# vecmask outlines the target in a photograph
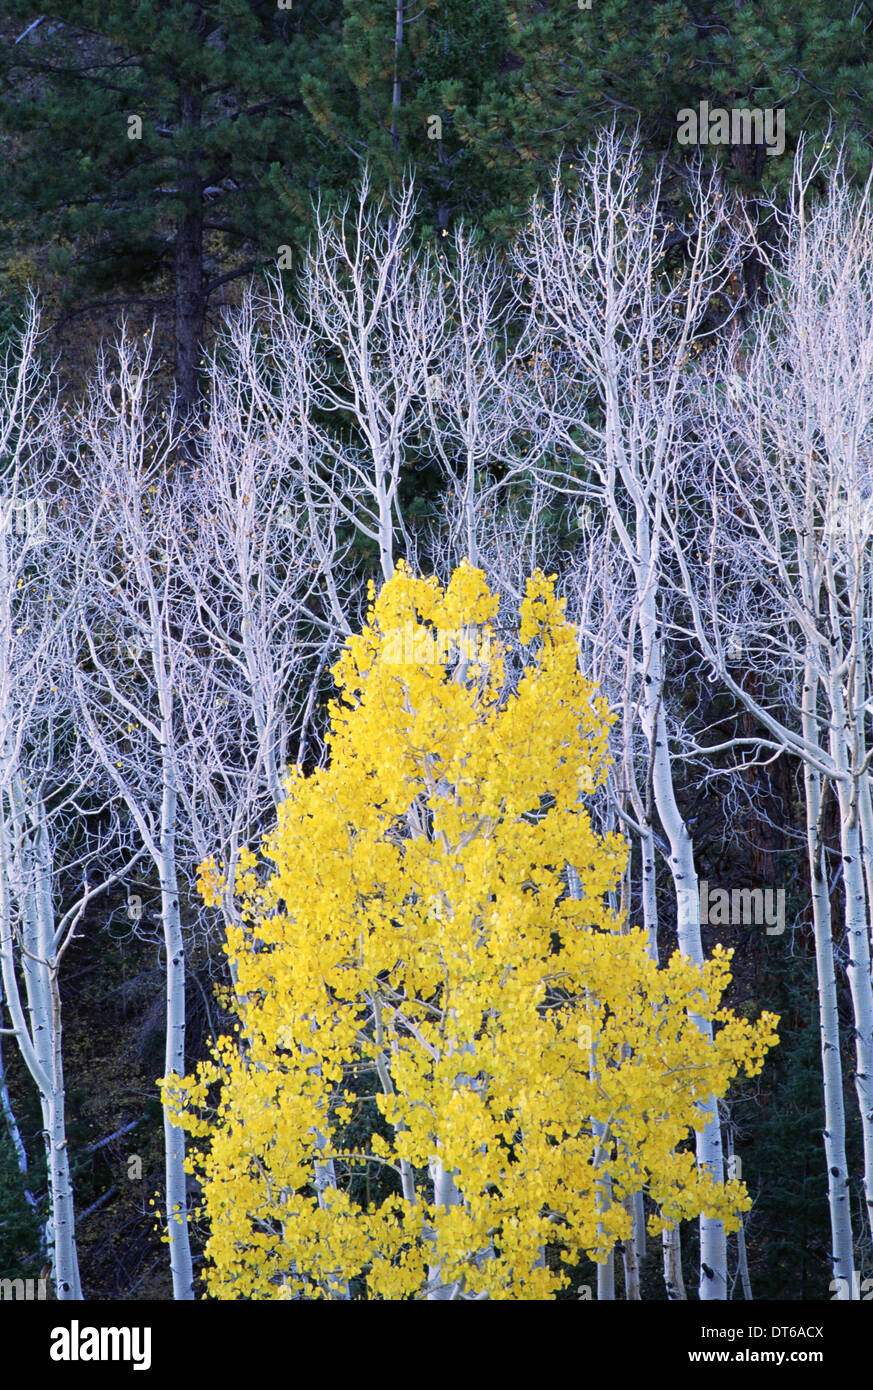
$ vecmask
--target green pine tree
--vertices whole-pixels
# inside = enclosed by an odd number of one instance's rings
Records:
[[[20,42],[7,42],[0,58],[0,120],[9,167],[0,220],[7,253],[25,231],[40,245],[55,244],[56,263],[68,278],[70,302],[112,302],[148,295],[169,282],[174,317],[175,379],[184,406],[196,399],[199,350],[209,300],[222,285],[281,255],[279,247],[295,245],[304,234],[311,195],[324,171],[312,121],[299,95],[301,77],[332,44],[330,21],[335,0],[308,0],[289,10],[263,0],[71,0],[48,8],[32,0],[9,0],[6,27],[18,25]]]
[[[505,0],[481,0],[474,6],[453,0],[344,0],[342,27],[342,65],[306,76],[300,90],[323,137],[334,145],[346,181],[354,177],[366,159],[376,192],[398,182],[407,168],[415,169],[424,234],[443,236],[459,217],[479,226],[491,240],[504,241],[516,228],[543,173],[555,159],[563,141],[559,129],[544,130],[527,145],[519,142],[505,111],[514,112],[516,125],[539,123],[540,96],[536,74],[523,73],[513,6]]]

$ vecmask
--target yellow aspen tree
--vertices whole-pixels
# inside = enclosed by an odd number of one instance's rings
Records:
[[[721,1006],[731,954],[718,946],[703,968],[676,953],[664,969],[651,960],[644,932],[620,921],[605,905],[627,855],[621,837],[597,835],[584,802],[605,778],[611,717],[607,704],[578,672],[576,641],[550,578],[536,572],[528,581],[518,633],[526,662],[516,680],[494,627],[498,607],[481,571],[462,563],[446,588],[399,565],[370,605],[364,631],[349,638],[333,673],[341,696],[331,707],[327,767],[289,775],[275,828],[238,867],[235,886],[241,925],[228,925],[226,950],[235,969],[236,1034],[220,1038],[196,1075],[162,1083],[181,1123],[205,1142],[197,1160],[209,1233],[206,1289],[215,1298],[347,1297],[548,1299],[568,1280],[543,1254],[559,1246],[565,1267],[587,1255],[600,1261],[630,1233],[629,1196],[645,1193],[653,1233],[707,1211],[735,1230],[750,1201],[740,1182],[718,1183],[695,1163],[693,1138],[710,1096],[722,1097],[740,1069],[754,1076],[775,1039],[776,1015],[749,1022]],[[363,1147],[347,1140],[355,1097],[351,1077],[374,1077],[379,1124]],[[200,892],[216,904],[223,889],[221,864],[201,865]],[[368,1166],[386,1176],[377,1199],[365,1200],[359,1178]],[[712,1021],[711,1042],[695,1020]]]

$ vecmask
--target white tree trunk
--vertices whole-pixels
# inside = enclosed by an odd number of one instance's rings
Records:
[[[176,794],[170,769],[166,767],[161,819],[160,861],[159,865],[164,939],[166,954],[166,1002],[165,1075],[185,1076],[185,1042],[186,1020],[185,997],[185,951],[180,912],[175,849]],[[187,1186],[185,1168],[185,1131],[173,1124],[166,1106],[163,1114],[166,1194],[166,1212],[174,1300],[193,1300],[193,1270],[187,1220]]]
[[[677,934],[680,952],[702,967],[704,961],[701,934],[698,874],[695,869],[692,842],[676,801],[666,725],[661,702],[662,676],[660,639],[656,637],[657,623],[653,599],[646,599],[641,607],[641,633],[645,668],[649,674],[644,679],[643,718],[653,757],[652,782],[655,804],[670,845],[669,865],[675,889],[677,909]],[[700,1243],[699,1297],[702,1301],[721,1300],[727,1298],[727,1248],[723,1222],[702,1214],[699,1219]],[[702,1128],[695,1130],[695,1145],[698,1167],[711,1173],[716,1182],[725,1182],[721,1130],[716,1101],[711,1097],[701,1109]],[[695,1022],[708,1041],[712,1040],[712,1027],[707,1020],[695,1016]]]
[[[669,1301],[687,1299],[682,1270],[680,1229],[678,1225],[663,1232],[662,1237],[664,1280]]]
[[[864,1185],[868,1227],[873,1217],[873,990],[871,986],[869,929],[862,860],[861,839],[857,803],[853,798],[851,785],[840,783],[838,789],[841,817],[841,848],[843,863],[847,939],[849,950],[847,970],[855,1021],[855,1085],[860,1113],[864,1163]]]
[[[451,1172],[447,1172],[441,1160],[435,1156],[430,1160],[429,1169],[434,1191],[434,1205],[439,1209],[449,1209],[461,1203],[461,1196],[456,1186]],[[447,1301],[457,1297],[457,1284],[444,1284],[440,1264],[429,1266],[427,1301]]]
[[[62,1035],[53,916],[51,912],[51,864],[46,862],[48,842],[27,823],[24,786],[19,775],[13,773],[3,800],[5,815],[0,813],[0,963],[13,1030],[23,1058],[39,1093],[48,1176],[50,1211],[45,1233],[56,1296],[61,1301],[82,1299],[75,1235],[75,1219],[65,1123],[65,1094],[62,1061]],[[27,1001],[27,1019],[22,1006],[16,974],[16,948],[12,928],[13,884],[18,885],[17,900],[21,938],[20,962]]]
[[[624,1204],[632,1223],[631,1235],[622,1243],[623,1265],[626,1301],[641,1301],[640,1282],[640,1263],[639,1214],[635,1195],[626,1199]],[[636,1194],[641,1198],[642,1194]]]
[[[0,1035],[0,1107],[2,1111],[23,1183],[24,1197],[34,1216],[38,1216],[38,1203],[30,1187],[28,1158],[26,1149],[15,1114],[8,1088],[2,1045],[2,1035]],[[2,1017],[4,998],[2,983],[2,973],[0,973],[0,1019]],[[40,1229],[45,1234],[43,1222]]]
[[[824,1112],[824,1140],[832,1248],[832,1272],[840,1290],[854,1290],[854,1251],[845,1132],[845,1121],[838,1004],[828,878],[821,833],[822,795],[822,776],[816,767],[804,762],[805,813],[815,947]],[[802,734],[812,745],[818,742],[818,729],[815,711],[817,683],[812,662],[808,659],[803,683]]]

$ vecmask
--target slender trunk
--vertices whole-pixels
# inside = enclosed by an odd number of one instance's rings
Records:
[[[614,1248],[609,1251],[606,1262],[597,1266],[597,1301],[615,1301],[615,1269]]]
[[[433,1201],[436,1208],[448,1209],[459,1204],[461,1199],[451,1172],[447,1172],[439,1158],[435,1157],[430,1160],[429,1171],[433,1183],[434,1193]],[[441,1265],[429,1265],[428,1276],[429,1290],[426,1297],[428,1301],[446,1301],[454,1298],[457,1291],[457,1285],[445,1285],[442,1280]]]
[[[74,1200],[65,1123],[65,1087],[63,1071],[61,1005],[58,973],[59,965],[53,906],[52,859],[44,807],[40,806],[34,813],[33,823],[34,857],[36,872],[36,907],[39,926],[39,945],[45,971],[50,1011],[50,1038],[51,1094],[46,1126],[47,1140],[52,1149],[50,1162],[55,1242],[56,1276],[58,1299],[82,1300],[76,1240]]]
[[[379,477],[378,491],[379,541],[380,564],[383,577],[386,581],[392,577],[394,572],[393,545],[394,537],[393,505],[385,480],[387,470],[383,469]]]
[[[65,1125],[63,1076],[60,1065],[60,1035],[54,1048],[56,1063],[53,1073],[53,1090],[42,1106],[50,1189],[52,1198],[52,1221],[54,1278],[57,1298],[62,1301],[82,1300],[75,1230],[74,1198]]]
[[[316,1161],[314,1165],[315,1187],[318,1204],[321,1210],[328,1210],[330,1206],[330,1192],[336,1192],[337,1186],[335,1160],[331,1157],[324,1163]],[[341,1301],[347,1301],[351,1298],[347,1282],[338,1278],[332,1278],[328,1282],[334,1298]],[[315,1130],[315,1136],[317,1149],[323,1153],[327,1147],[327,1138],[321,1130]],[[310,1070],[312,1074],[320,1078],[322,1074],[322,1066],[317,1062]],[[315,1020],[311,1021],[310,1033],[315,1031]]]
[[[737,1249],[738,1271],[742,1286],[744,1298],[748,1301],[752,1301],[752,1295],[746,1248],[744,1223],[741,1217],[741,1223],[737,1233]],[[741,1176],[735,1171],[737,1166],[735,1158],[733,1126],[727,1122],[724,1133],[726,1144],[728,1176],[732,1178]],[[731,1287],[731,1296],[733,1293],[734,1281]]]
[[[827,694],[830,709],[829,744],[836,775],[836,786],[840,817],[840,838],[845,899],[844,908],[848,953],[847,972],[853,1007],[856,1058],[855,1085],[860,1114],[864,1163],[864,1186],[868,1233],[873,1227],[873,983],[871,977],[869,924],[860,817],[861,807],[859,764],[861,749],[856,715],[848,702],[857,700],[856,679],[837,668],[830,671]],[[839,616],[831,602],[831,628],[839,634]],[[854,702],[855,712],[861,707]]]
[[[28,824],[26,791],[19,775],[13,772],[5,799],[10,814],[0,822],[0,951],[6,995],[16,1040],[39,1093],[46,1156],[50,1209],[45,1235],[46,1252],[51,1261],[53,1281],[58,1301],[82,1300],[76,1243],[74,1205],[65,1126],[65,1093],[62,1062],[62,1032],[55,952],[50,847],[38,811]],[[28,1019],[23,1014],[15,968],[14,942],[11,931],[13,895],[16,899],[23,947],[20,963],[25,985]]]
[[[376,994],[371,999],[374,1015],[375,1040],[380,1051],[376,1054],[375,1065],[383,1093],[387,1096],[394,1094],[394,1088],[384,1047],[385,1042],[382,1018],[381,998]],[[405,1201],[411,1206],[417,1205],[417,1197],[415,1185],[414,1170],[408,1160],[401,1158],[399,1164],[402,1194]]]
[[[622,1243],[622,1249],[625,1291],[626,1301],[641,1301],[640,1282],[640,1261],[638,1231],[638,1221],[635,1197],[631,1196],[625,1199],[624,1205],[632,1223],[631,1235]]]
[[[398,119],[401,101],[400,58],[404,34],[404,0],[395,0],[395,29],[393,71],[391,133],[392,146],[396,151],[399,147]]]
[[[160,870],[162,913],[166,954],[166,1016],[165,1075],[185,1076],[185,954],[180,911],[176,864],[175,821],[176,817],[176,792],[170,768],[165,764],[160,849]],[[184,1130],[173,1124],[166,1106],[164,1112],[164,1131],[166,1208],[174,1300],[193,1300],[193,1271],[187,1221],[187,1195]]]
[[[657,965],[659,957],[658,946],[658,915],[656,885],[656,865],[654,837],[650,826],[645,826],[645,832],[640,841],[642,865],[641,876],[641,886],[643,925],[648,937],[648,945],[649,953]]]
[[[2,1046],[2,1035],[0,1035],[0,1105],[23,1184],[24,1197],[35,1217],[38,1213],[38,1203],[29,1185],[29,1167],[26,1149],[14,1111],[8,1088]],[[2,977],[0,977],[0,1016],[1,1018],[4,999],[2,984]]]
[[[597,1301],[615,1301],[615,1249],[613,1244],[610,1249],[605,1263],[597,1265]],[[596,1204],[599,1211],[606,1211],[612,1206],[612,1183],[608,1173],[602,1173],[597,1182]],[[592,1121],[592,1131],[598,1142],[598,1153],[603,1142],[606,1138],[608,1126],[598,1121]],[[602,1232],[602,1225],[598,1222],[598,1237]],[[596,1064],[592,1053],[592,1069]],[[598,1157],[596,1153],[594,1163],[598,1165]]]
[[[645,833],[641,838],[641,886],[644,928],[647,932],[649,953],[657,965],[659,959],[658,938],[658,911],[656,887],[656,869],[654,837],[650,826],[646,822]],[[668,1300],[687,1300],[682,1269],[680,1229],[678,1225],[662,1232],[662,1252],[663,1274]]]
[[[636,1257],[639,1263],[645,1258],[647,1249],[645,1207],[644,1192],[634,1194],[632,1201],[633,1207],[633,1235]]]
[[[659,957],[658,946],[658,911],[656,887],[656,871],[654,838],[651,827],[645,819],[644,824],[645,833],[641,836],[641,890],[644,928],[647,932],[649,953],[657,965]],[[681,1255],[681,1234],[678,1225],[662,1232],[662,1253],[664,1282],[669,1301],[687,1299],[682,1270]],[[644,1212],[640,1210],[642,1248],[640,1258],[645,1254],[645,1233]],[[643,1207],[643,1195],[638,1193],[640,1209]]]
[[[604,1264],[597,1263],[597,1301],[615,1301],[615,1254],[613,1245]],[[612,1185],[608,1174],[603,1174],[598,1181],[596,1200],[598,1210],[606,1210],[612,1205]],[[567,865],[568,886],[571,897],[581,899],[582,895],[581,884],[577,869],[572,865]],[[598,1141],[598,1153],[602,1141],[606,1138],[607,1126],[592,1118],[592,1133]],[[589,1059],[589,1075],[594,1075],[596,1068],[596,1048],[592,1048]],[[598,1236],[602,1231],[602,1225],[598,1223]],[[595,1166],[599,1158],[595,1153]]]
[[[738,1266],[744,1298],[748,1301],[752,1301],[752,1295],[745,1239],[744,1221],[742,1221],[737,1233]]]
[[[652,785],[655,804],[670,845],[669,865],[677,901],[677,935],[680,952],[702,967],[704,961],[700,925],[699,883],[694,861],[692,842],[676,800],[666,726],[661,699],[663,662],[653,595],[648,594],[640,605],[640,627],[645,670],[643,703],[644,725],[652,753]],[[699,1219],[700,1239],[700,1263],[699,1296],[702,1301],[721,1300],[727,1297],[727,1249],[723,1222],[702,1214]],[[702,1106],[702,1125],[694,1131],[698,1167],[710,1173],[716,1182],[724,1182],[724,1173],[721,1129],[715,1100],[711,1096]],[[712,1027],[707,1021],[695,1016],[694,1021],[708,1040],[712,1040]]]
[[[832,1248],[831,1255],[833,1276],[840,1290],[853,1290],[854,1251],[848,1173],[838,1004],[830,903],[821,827],[823,795],[821,774],[810,763],[804,762],[804,775],[807,842],[815,948],[824,1111],[824,1138]],[[802,698],[802,726],[804,738],[811,743],[818,741],[818,724],[815,713],[816,682],[811,661],[807,661]]]
[[[682,1271],[680,1230],[678,1225],[663,1232],[662,1239],[664,1277],[668,1300],[686,1300],[687,1296]]]
[[[871,907],[870,929],[871,933],[871,948],[873,948],[873,799],[871,793],[869,772],[865,772],[859,781],[858,800],[862,831],[862,842],[867,899]]]
[[[841,824],[840,829],[844,879],[846,932],[849,949],[847,971],[852,999],[855,1025],[855,1085],[860,1114],[864,1161],[864,1187],[868,1229],[873,1225],[873,989],[871,983],[870,943],[856,791],[854,784],[840,782],[838,789]]]

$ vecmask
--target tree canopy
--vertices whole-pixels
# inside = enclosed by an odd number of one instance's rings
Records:
[[[210,1294],[221,1297],[333,1296],[351,1283],[371,1298],[438,1297],[540,1298],[552,1295],[567,1279],[541,1257],[555,1239],[573,1263],[585,1252],[600,1261],[630,1232],[629,1198],[644,1191],[656,1206],[649,1227],[656,1232],[706,1209],[732,1229],[750,1202],[741,1182],[717,1182],[686,1145],[708,1095],[722,1096],[740,1069],[754,1076],[776,1038],[773,1013],[751,1024],[720,1005],[729,977],[729,954],[718,948],[702,969],[677,952],[662,970],[651,957],[643,930],[624,927],[604,901],[622,871],[624,841],[594,832],[583,800],[605,778],[610,711],[577,669],[576,639],[550,578],[534,573],[520,609],[518,637],[526,662],[508,690],[508,654],[492,626],[498,608],[482,572],[462,563],[448,585],[413,577],[402,563],[373,599],[362,634],[350,637],[334,670],[340,696],[332,708],[328,767],[289,777],[276,828],[241,864],[236,882],[243,924],[227,928],[240,1028],[216,1041],[214,1060],[185,1081],[165,1078],[166,1091],[186,1101],[181,1123],[208,1140],[202,1163]],[[347,1129],[359,1100],[349,1082],[367,1071],[377,1078],[369,1136],[350,1145]],[[359,1177],[369,1164],[389,1170],[395,1180],[381,1202],[362,1199]],[[201,867],[201,893],[217,902],[222,868],[212,859]],[[718,1026],[711,1042],[697,1025],[703,1017]]]

